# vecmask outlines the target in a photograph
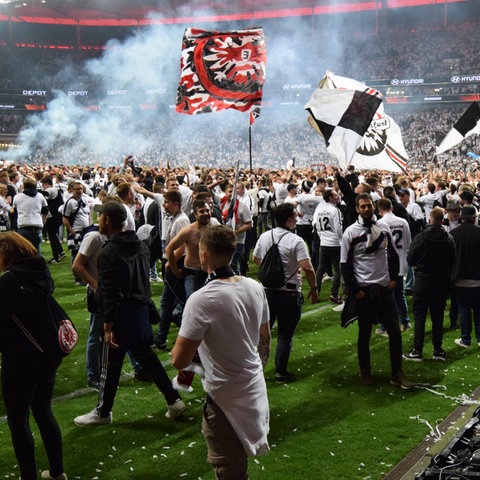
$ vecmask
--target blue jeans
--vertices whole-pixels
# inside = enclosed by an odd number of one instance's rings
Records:
[[[240,275],[240,264],[244,256],[244,244],[237,243],[236,246],[236,250],[233,256],[231,261],[230,266],[236,275]]]
[[[414,267],[410,266],[408,266],[406,278],[405,283],[405,289],[412,290],[413,290],[414,285],[415,281]]]
[[[101,352],[104,329],[103,323],[104,323],[103,314],[99,312],[97,313],[91,313],[90,320],[90,327],[86,347],[86,362],[87,376],[88,380],[100,381],[101,371]]]
[[[160,345],[164,345],[166,342],[172,320],[180,328],[181,320],[173,315],[176,305],[180,305],[183,307],[185,300],[185,292],[183,279],[179,279],[169,270],[164,273],[164,287],[160,302],[160,318],[159,329],[155,339],[155,344]]]
[[[196,270],[184,268],[183,273],[184,271],[184,281],[185,295],[185,299],[189,299],[190,295],[204,286],[207,278],[208,274],[202,270]]]
[[[462,342],[466,345],[470,345],[471,341],[472,325],[472,309],[473,311],[473,322],[475,329],[476,341],[480,343],[480,287],[455,287],[456,297],[457,299],[461,330],[461,336]]]
[[[287,367],[293,343],[293,336],[301,316],[301,311],[303,303],[303,296],[301,292],[270,289],[265,290],[268,302],[270,314],[270,327],[272,327],[277,320],[278,328],[278,332],[277,345],[275,357],[275,367],[276,373],[283,374],[287,374]]]
[[[40,228],[25,226],[27,227],[19,227],[18,232],[21,236],[28,240],[36,249],[40,256],[40,249],[42,238],[42,228]]]
[[[395,304],[398,317],[399,321],[402,325],[406,325],[410,320],[408,314],[408,306],[405,295],[404,290],[404,283],[403,276],[399,275],[397,278],[397,285],[394,290]]]

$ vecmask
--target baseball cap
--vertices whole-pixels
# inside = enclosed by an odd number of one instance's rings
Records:
[[[397,193],[399,194],[397,195],[409,195],[410,197],[410,192],[409,190],[405,188],[400,188],[402,189],[399,189]]]
[[[102,213],[107,216],[115,222],[119,224],[124,222],[127,218],[127,213],[123,203],[115,201],[109,201],[105,203],[99,204],[94,206],[94,211],[98,213]]]

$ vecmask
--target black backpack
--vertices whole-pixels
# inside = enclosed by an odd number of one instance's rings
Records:
[[[277,289],[283,287],[291,277],[285,282],[285,273],[279,250],[278,245],[281,240],[288,232],[287,232],[279,238],[278,242],[275,243],[273,236],[273,230],[271,230],[272,239],[273,243],[265,255],[261,262],[258,273],[258,277],[263,286],[267,288]]]

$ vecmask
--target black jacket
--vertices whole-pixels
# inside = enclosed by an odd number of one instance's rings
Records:
[[[472,223],[468,222],[464,222],[450,232],[455,242],[457,254],[456,260],[452,272],[452,281],[464,279],[480,280],[480,228]]]
[[[54,285],[47,265],[43,257],[37,256],[24,259],[20,262],[9,266],[7,270],[0,278],[0,303],[2,307],[0,313],[0,349],[3,361],[30,361],[40,356],[39,352],[15,323],[12,318],[12,314],[15,314],[28,330],[34,338],[39,339],[43,336],[45,324],[48,320],[49,312],[45,298],[53,293]]]
[[[343,201],[345,202],[345,207],[343,211],[343,231],[344,231],[357,220],[358,214],[356,210],[356,199],[357,195],[347,180],[339,174],[335,175],[339,188],[342,193],[343,197]]]
[[[149,268],[149,249],[144,243],[139,241],[134,231],[126,231],[112,235],[102,250],[98,258],[99,280],[99,286],[96,299],[105,318],[105,323],[124,321],[128,320],[128,315],[132,308],[146,303],[150,297]]]
[[[411,244],[407,258],[408,264],[415,267],[415,289],[420,290],[429,290],[439,288],[443,292],[449,285],[451,269],[454,263],[456,254],[455,245],[454,241],[451,235],[444,230],[442,226],[436,225],[428,225],[425,229],[416,236]]]

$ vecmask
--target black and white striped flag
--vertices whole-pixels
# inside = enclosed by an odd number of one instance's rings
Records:
[[[452,148],[461,142],[466,138],[474,134],[480,134],[480,108],[477,102],[473,102],[455,124],[452,129],[448,132],[439,145],[436,150],[437,155],[442,153]]]
[[[310,114],[309,123],[324,137],[328,151],[338,159],[342,168],[350,164],[356,151],[376,112],[382,102],[381,98],[362,91],[345,89],[326,89],[316,88],[305,108]]]

